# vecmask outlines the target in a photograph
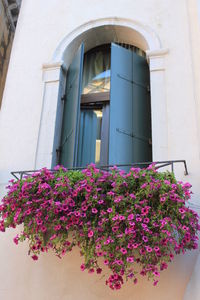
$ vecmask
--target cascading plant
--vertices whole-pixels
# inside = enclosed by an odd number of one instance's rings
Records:
[[[68,171],[61,166],[57,166],[53,172],[47,169],[36,172],[20,180],[11,180],[8,189],[8,193],[2,200],[0,207],[0,229],[3,233],[7,227],[14,228],[18,225],[23,224],[23,229],[21,233],[16,235],[14,241],[17,245],[19,241],[29,240],[29,253],[33,260],[37,260],[40,253],[53,250],[58,257],[62,257],[75,246],[79,247],[84,260],[81,266],[82,271],[86,270],[90,273],[102,274],[107,267],[110,271],[106,283],[112,289],[120,289],[125,280],[132,280],[135,285],[139,276],[145,276],[152,279],[154,286],[158,283],[160,272],[168,267],[168,263],[174,259],[175,254],[183,253],[187,250],[198,249],[197,234],[200,228],[197,214],[185,205],[191,195],[190,184],[177,181],[172,173],[166,172],[157,172],[153,164],[145,169],[133,168],[127,173],[114,167],[109,172],[97,169],[93,164],[82,171]]]

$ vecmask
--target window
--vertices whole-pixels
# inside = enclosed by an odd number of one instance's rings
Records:
[[[149,70],[145,57],[138,55],[131,45],[128,49],[119,45],[112,44],[110,45],[104,45],[91,50],[84,55],[83,44],[79,49],[70,66],[67,74],[66,95],[63,117],[63,123],[61,141],[61,150],[60,163],[67,167],[83,167],[92,162],[101,165],[129,164],[137,162],[152,161],[151,136],[151,117],[149,83]]]

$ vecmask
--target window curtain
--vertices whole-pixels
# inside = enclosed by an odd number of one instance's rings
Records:
[[[84,61],[83,76],[82,89],[82,93],[84,94],[101,92],[105,92],[109,91],[110,87],[110,46],[108,49],[104,50],[98,50],[94,52],[89,52],[85,54]]]
[[[86,109],[82,109],[81,112],[80,120],[79,135],[78,152],[77,165],[79,167],[84,167],[92,162],[95,163],[96,138],[97,130],[97,117],[93,110]]]

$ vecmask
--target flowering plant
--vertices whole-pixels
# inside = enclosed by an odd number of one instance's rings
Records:
[[[89,273],[101,274],[103,265],[110,269],[111,273],[105,282],[112,289],[120,289],[125,279],[129,279],[136,283],[138,275],[147,276],[153,280],[153,285],[157,284],[160,272],[168,267],[168,262],[172,261],[175,254],[184,253],[186,249],[197,249],[197,232],[199,228],[197,213],[185,206],[185,202],[191,197],[190,184],[176,181],[174,175],[168,172],[159,173],[152,164],[147,169],[131,168],[129,172],[120,171],[115,167],[109,172],[97,169],[94,165],[90,166],[82,171],[69,171],[57,165],[54,172],[44,169],[18,181],[12,180],[8,188],[8,194],[4,197],[0,206],[0,228],[2,232],[9,227],[14,227],[23,223],[23,231],[13,239],[16,244],[27,239],[29,243],[29,253],[35,261],[41,252],[47,252],[51,249],[60,257],[77,245],[80,249],[80,253],[84,258],[84,262],[81,266],[82,271],[87,269]]]

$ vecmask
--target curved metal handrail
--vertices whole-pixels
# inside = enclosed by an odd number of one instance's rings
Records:
[[[171,172],[174,172],[174,164],[178,163],[182,163],[184,165],[184,169],[185,169],[184,175],[188,175],[188,171],[186,161],[184,160],[168,160],[170,161],[166,161],[146,162],[139,162],[131,164],[123,164],[111,165],[97,166],[97,168],[103,170],[107,170],[107,171],[111,168],[115,166],[119,168],[126,167],[140,167],[144,166],[146,167],[148,165],[154,164],[156,169],[159,169],[164,167],[171,166]],[[32,174],[33,173],[41,171],[39,170],[27,170],[25,171],[12,171],[11,174],[18,180],[23,178],[23,176],[27,176]],[[82,170],[86,168],[87,167],[77,167],[73,168],[69,168],[68,170]],[[48,169],[52,172],[56,172],[56,170],[54,169]]]

